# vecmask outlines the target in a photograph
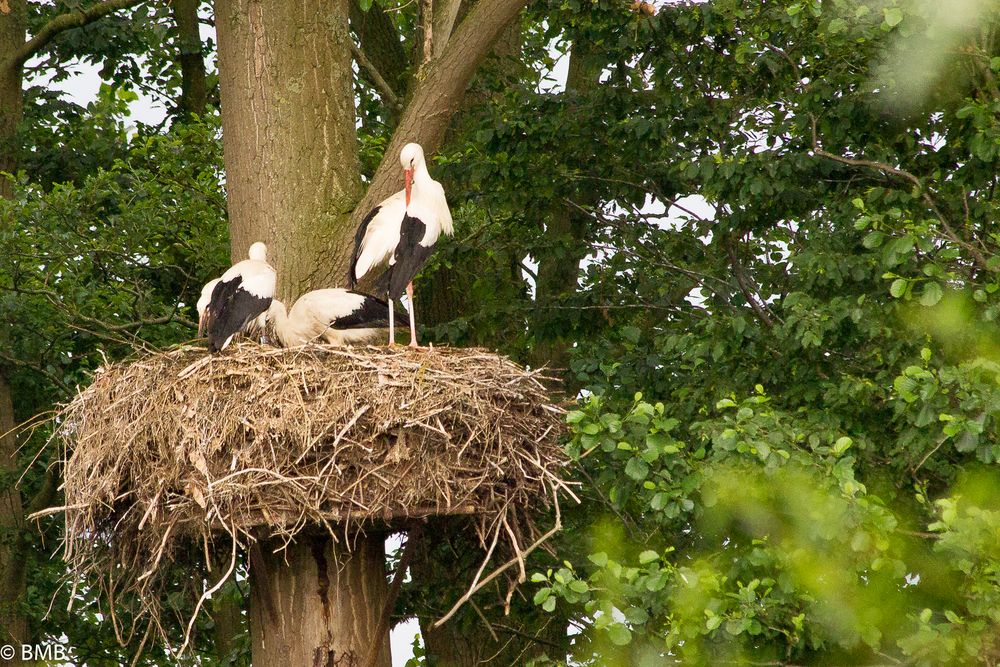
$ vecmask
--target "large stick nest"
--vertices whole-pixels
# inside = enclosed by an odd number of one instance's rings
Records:
[[[136,593],[150,612],[163,565],[221,537],[232,546],[275,536],[289,540],[302,530],[318,528],[340,538],[371,523],[383,528],[402,527],[415,517],[468,514],[484,546],[503,536],[519,557],[540,532],[530,518],[553,501],[563,460],[559,444],[563,411],[551,404],[537,375],[492,352],[476,349],[439,349],[423,352],[377,348],[310,347],[286,350],[265,348],[250,342],[232,346],[224,356],[208,357],[203,349],[189,347],[102,367],[92,381],[61,413],[59,433],[65,443],[66,557],[77,575],[97,575],[109,594]]]

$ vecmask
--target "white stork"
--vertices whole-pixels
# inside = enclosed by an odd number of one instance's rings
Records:
[[[348,277],[349,286],[354,287],[361,278],[377,267],[388,263],[386,270],[377,280],[376,289],[379,294],[386,292],[389,302],[389,346],[394,345],[394,315],[392,304],[401,297],[405,289],[409,301],[410,347],[417,347],[412,280],[427,261],[439,236],[453,234],[453,221],[443,188],[428,172],[422,147],[418,144],[412,143],[405,145],[400,154],[400,163],[404,171],[405,186],[403,190],[385,199],[365,216],[356,233],[354,250]]]
[[[272,301],[276,284],[276,272],[266,261],[267,250],[264,243],[256,242],[249,249],[249,258],[234,265],[224,273],[214,287],[207,309],[208,350],[213,353],[223,350],[231,341],[234,335],[244,330],[266,312]]]
[[[289,312],[280,300],[273,299],[267,313],[268,321],[272,322],[276,336],[284,347],[293,347],[319,340],[335,345],[347,345],[367,342],[379,336],[389,322],[389,307],[386,302],[371,296],[339,288],[314,290],[301,296],[294,304]]]

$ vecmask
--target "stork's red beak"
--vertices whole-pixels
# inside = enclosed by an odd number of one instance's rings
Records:
[[[404,169],[405,185],[405,204],[408,208],[410,202],[413,171],[412,169]]]

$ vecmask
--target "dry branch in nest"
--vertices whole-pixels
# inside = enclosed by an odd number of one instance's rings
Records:
[[[60,412],[58,432],[66,446],[65,477],[65,556],[74,574],[99,583],[111,605],[128,598],[161,632],[159,594],[171,587],[166,573],[171,562],[190,564],[193,554],[223,553],[227,564],[207,578],[209,590],[194,590],[200,603],[235,563],[236,548],[267,537],[290,541],[302,530],[322,529],[338,540],[367,525],[392,528],[420,516],[467,515],[485,549],[496,559],[502,550],[513,555],[501,571],[523,581],[523,556],[546,535],[532,519],[558,501],[558,489],[567,489],[558,476],[564,462],[558,442],[563,422],[562,410],[551,404],[537,375],[492,352],[476,349],[441,349],[425,352],[379,348],[338,348],[314,346],[288,350],[264,348],[247,341],[230,348],[225,355],[209,357],[202,348],[188,347],[98,369],[91,384]],[[203,588],[202,576],[188,577],[196,588]],[[482,582],[482,569],[470,591]]]

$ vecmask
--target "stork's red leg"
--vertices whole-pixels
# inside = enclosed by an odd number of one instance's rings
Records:
[[[409,302],[409,309],[410,331],[411,334],[409,346],[412,348],[418,348],[419,346],[416,336],[415,329],[415,309],[412,282],[407,285],[406,291]]]

